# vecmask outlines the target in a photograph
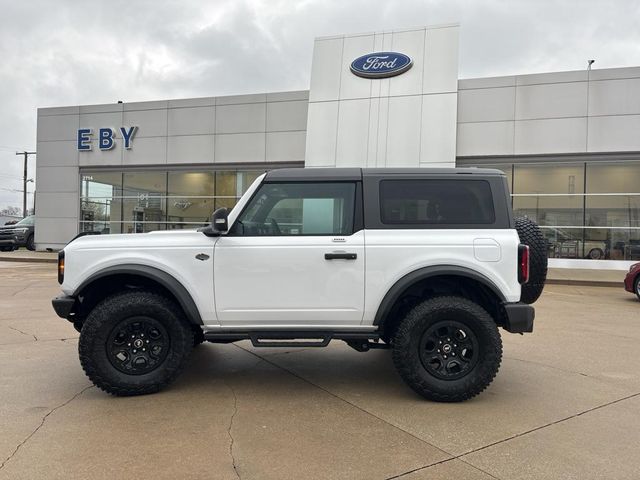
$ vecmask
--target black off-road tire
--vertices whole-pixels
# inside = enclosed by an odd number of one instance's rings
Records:
[[[430,400],[441,402],[460,402],[471,398],[479,394],[492,382],[500,366],[502,355],[502,342],[495,322],[485,310],[474,302],[461,297],[449,296],[429,299],[415,306],[400,323],[393,336],[393,361],[402,379],[417,393]],[[424,348],[423,338],[435,326],[441,325],[447,322],[463,326],[470,334],[475,335],[477,342],[476,360],[463,376],[451,379],[439,378],[429,371],[423,360],[423,354],[419,351]]]
[[[34,234],[31,234],[27,239],[26,244],[26,248],[30,251],[35,251],[35,245],[34,238]]]
[[[82,327],[79,342],[79,354],[81,365],[89,379],[98,387],[106,392],[118,396],[128,396],[155,393],[170,384],[180,373],[194,344],[193,330],[186,320],[182,311],[174,302],[159,294],[147,291],[136,290],[115,294],[105,299],[94,308],[87,317]],[[139,374],[125,373],[115,367],[114,361],[107,352],[111,344],[110,338],[119,326],[135,318],[148,318],[162,326],[169,340],[164,358],[155,368],[147,373]]]
[[[524,217],[515,218],[515,226],[521,243],[529,246],[529,281],[521,286],[521,301],[528,304],[532,304],[539,298],[543,291],[546,279],[548,266],[547,245],[547,241],[536,223]]]

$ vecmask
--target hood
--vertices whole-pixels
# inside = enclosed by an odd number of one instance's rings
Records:
[[[87,235],[74,239],[65,246],[65,251],[85,249],[102,249],[119,248],[124,249],[129,248],[134,249],[147,248],[170,247],[200,246],[204,247],[211,246],[215,243],[212,238],[206,236],[196,230],[169,230],[167,231],[157,231],[148,233],[132,234],[116,234],[94,235]]]

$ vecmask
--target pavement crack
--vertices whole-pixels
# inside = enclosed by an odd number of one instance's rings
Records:
[[[234,389],[227,382],[227,386],[232,393],[234,398],[234,410],[231,416],[229,424],[227,431],[230,441],[229,446],[229,453],[232,460],[232,465],[236,476],[239,480],[241,478],[238,471],[235,457],[233,451],[235,441],[232,432],[234,420],[238,410],[237,407],[237,403],[238,399]]]
[[[24,291],[32,286],[32,284],[29,284],[23,288],[13,293],[12,296],[15,296]]]
[[[84,388],[67,400],[66,401],[50,410],[49,412],[44,415],[40,423],[21,443],[17,445],[13,452],[0,464],[0,470],[2,470],[5,466],[18,452],[44,425],[48,417],[56,411],[64,407],[81,395],[87,390],[95,387],[91,385]]]
[[[385,480],[394,480],[415,472],[424,470],[434,466],[456,460],[459,460],[495,478],[498,478],[474,465],[462,458],[469,455],[532,433],[555,425],[606,407],[634,398],[640,396],[640,392],[638,392],[586,410],[577,413],[532,429],[522,432],[513,435],[498,441],[488,444],[434,463],[408,471],[402,473],[388,478]]]
[[[36,335],[27,333],[21,330],[11,326],[9,326],[7,327],[22,334],[28,336],[32,337],[37,343],[38,339]]]

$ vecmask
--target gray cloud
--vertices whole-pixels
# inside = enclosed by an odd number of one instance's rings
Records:
[[[314,36],[319,36],[455,22],[461,23],[460,74],[462,78],[585,68],[587,59],[596,58],[595,68],[640,65],[640,31],[635,23],[640,16],[640,5],[634,1],[559,1],[490,0],[478,1],[424,0],[389,1],[375,0],[322,0],[288,1],[283,0],[157,1],[150,0],[97,2],[31,0],[27,2],[3,2],[0,23],[0,106],[0,206],[21,204],[21,194],[6,189],[21,189],[22,166],[15,149],[35,149],[37,107],[234,94],[308,88]]]

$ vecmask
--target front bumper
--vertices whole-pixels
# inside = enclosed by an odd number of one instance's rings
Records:
[[[2,238],[4,239],[0,239],[0,246],[14,246],[16,245],[16,241],[12,238]]]
[[[64,318],[70,321],[73,321],[72,315],[73,309],[76,303],[76,298],[70,296],[64,295],[60,295],[52,300],[52,304],[54,309],[56,313],[59,317]]]
[[[525,333],[532,332],[535,315],[535,309],[530,305],[520,302],[515,303],[504,303],[503,306],[506,314],[504,328],[511,333]]]
[[[625,289],[626,291],[631,293],[635,293],[634,286],[635,279],[638,274],[638,272],[633,271],[635,272],[628,272],[625,277],[624,282]]]

